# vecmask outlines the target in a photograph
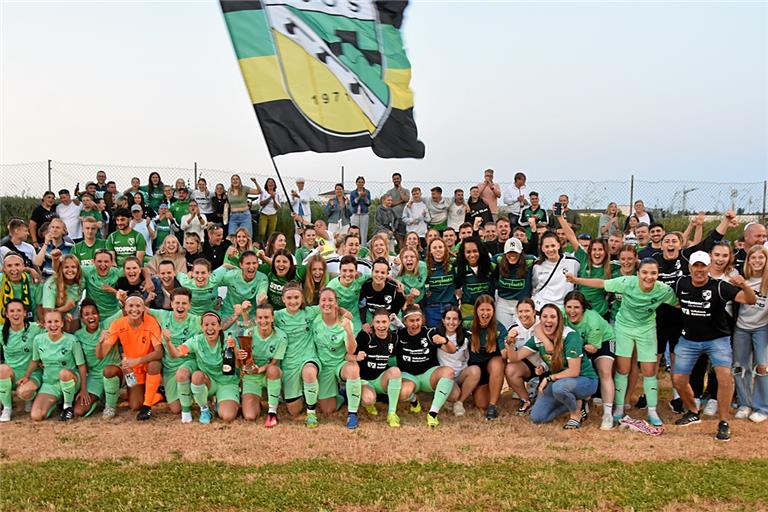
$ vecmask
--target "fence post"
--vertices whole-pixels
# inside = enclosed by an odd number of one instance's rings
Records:
[[[341,183],[344,190],[344,167],[342,164],[341,169]]]
[[[194,162],[194,181],[193,185],[196,189],[197,186],[198,176],[197,162]]]
[[[634,199],[634,176],[632,173],[630,183],[630,199],[629,206],[630,216],[632,210]]]
[[[764,181],[763,197],[762,208],[761,223],[765,224],[766,220],[766,199],[768,195],[768,180]]]
[[[52,160],[48,159],[47,175],[48,181],[48,186],[47,190],[52,190]],[[764,203],[765,205],[765,200]]]

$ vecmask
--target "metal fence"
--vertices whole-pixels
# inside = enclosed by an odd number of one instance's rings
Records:
[[[740,214],[757,215],[765,222],[767,181],[747,183],[720,183],[696,181],[648,181],[637,179],[632,175],[625,175],[623,180],[609,181],[566,180],[552,181],[540,181],[532,174],[527,181],[528,188],[539,193],[543,205],[550,205],[563,193],[568,194],[572,208],[582,210],[603,210],[611,200],[625,207],[642,198],[649,210],[671,214],[703,211],[715,213],[733,208]],[[195,164],[185,167],[133,166],[122,165],[69,163],[50,161],[0,165],[0,196],[41,196],[45,190],[73,189],[78,182],[83,190],[87,181],[95,181],[96,171],[105,170],[108,180],[115,181],[120,191],[129,187],[131,178],[138,177],[144,185],[152,171],[159,171],[164,183],[173,184],[179,177],[193,187],[198,177],[205,177],[211,190],[217,182],[228,186],[231,174],[240,174],[245,182],[251,177],[255,177],[261,185],[270,176],[241,170],[200,168]],[[476,185],[477,181],[450,182],[433,180],[428,182],[406,174],[403,179],[403,185],[409,188],[419,186],[426,192],[436,185],[442,186],[445,196],[452,196],[454,189],[463,189],[467,197],[471,186]],[[306,189],[315,197],[331,192],[338,180],[317,180],[307,175]],[[366,186],[374,197],[379,197],[393,186],[390,182],[367,181]],[[282,176],[288,191],[295,188],[295,176]],[[496,176],[503,189],[513,181],[511,175]],[[352,179],[347,179],[345,184],[348,189],[353,187]],[[339,170],[334,170],[323,175],[335,175]],[[354,170],[347,175],[355,176]]]

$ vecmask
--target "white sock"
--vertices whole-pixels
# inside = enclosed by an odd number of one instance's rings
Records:
[[[64,401],[63,403],[63,407],[64,409],[72,407],[72,404],[73,403]]]
[[[613,406],[613,404],[604,403],[603,406],[603,416],[612,416]]]
[[[676,389],[673,388],[673,399],[677,399],[681,397],[680,396]]]
[[[271,404],[268,408],[268,413],[271,414],[277,414],[277,406],[271,406]]]

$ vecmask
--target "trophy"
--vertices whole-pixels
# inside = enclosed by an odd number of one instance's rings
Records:
[[[253,363],[252,344],[252,336],[244,334],[245,330],[238,335],[240,349],[247,352],[247,356],[245,360],[237,359],[237,364],[243,374],[251,374],[255,373],[258,367]]]

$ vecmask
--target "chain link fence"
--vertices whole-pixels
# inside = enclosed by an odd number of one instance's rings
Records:
[[[722,183],[695,181],[645,181],[628,174],[623,181],[597,181],[577,180],[540,181],[531,176],[527,183],[529,191],[538,191],[542,205],[550,206],[563,193],[569,195],[571,207],[577,210],[596,211],[604,210],[609,202],[617,202],[627,213],[633,200],[642,199],[647,209],[666,215],[671,215],[697,212],[720,213],[731,208],[741,215],[752,215],[765,221],[767,181],[747,183]],[[150,172],[159,172],[165,184],[172,184],[180,178],[193,188],[198,177],[205,177],[211,191],[218,182],[228,187],[231,175],[240,174],[246,184],[252,176],[262,185],[268,177],[274,176],[233,169],[198,168],[196,164],[186,167],[132,166],[123,165],[68,163],[48,160],[50,161],[0,165],[0,196],[25,196],[40,197],[45,190],[74,189],[78,182],[82,191],[88,181],[94,181],[98,170],[106,171],[108,181],[115,181],[120,192],[127,189],[133,176],[138,178],[146,185]],[[406,175],[403,179],[403,185],[409,188],[418,186],[426,193],[437,184],[442,187],[444,196],[451,197],[455,189],[463,189],[467,198],[470,187],[477,184],[479,180],[456,182],[425,180]],[[318,200],[333,192],[337,179],[316,180],[307,175],[306,189]],[[375,199],[393,187],[391,182],[367,181],[366,185]],[[496,176],[503,190],[512,182],[513,174]],[[295,189],[295,176],[282,176],[287,190]],[[357,174],[352,170],[345,181],[348,190],[354,187],[353,180]]]

